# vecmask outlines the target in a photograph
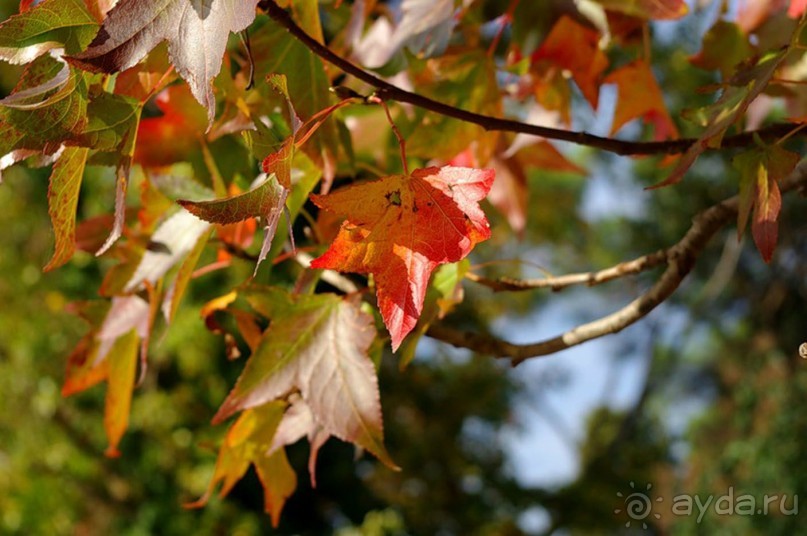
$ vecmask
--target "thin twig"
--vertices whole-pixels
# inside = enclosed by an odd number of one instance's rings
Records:
[[[626,261],[600,271],[570,274],[530,279],[518,279],[507,277],[502,277],[495,279],[486,278],[473,273],[466,274],[466,278],[496,291],[521,291],[546,288],[558,291],[570,286],[581,285],[594,286],[629,275],[640,273],[666,263],[668,259],[668,250],[661,250],[632,260]]]
[[[528,359],[555,353],[603,336],[619,332],[644,317],[671,295],[694,266],[697,259],[713,236],[736,216],[739,203],[739,196],[734,196],[705,210],[695,217],[690,228],[680,241],[666,250],[668,266],[658,280],[641,296],[618,311],[588,323],[578,326],[555,337],[530,344],[514,344],[489,335],[472,332],[465,332],[440,324],[431,325],[427,333],[431,337],[456,346],[470,349],[476,352],[510,359],[515,366]],[[807,162],[799,165],[795,171],[780,184],[781,192],[798,191],[807,187]]]
[[[381,99],[407,103],[442,115],[478,125],[489,131],[503,131],[528,134],[550,139],[569,142],[621,155],[650,155],[682,153],[699,140],[690,138],[664,141],[638,142],[602,137],[583,132],[566,130],[534,125],[512,120],[480,114],[461,109],[400,88],[373,75],[344,58],[310,36],[294,22],[290,15],[272,0],[260,0],[258,6],[315,54],[350,75],[376,88],[376,95]],[[786,123],[777,123],[752,132],[748,132],[724,137],[720,148],[731,148],[744,147],[753,142],[755,134],[764,140],[776,139],[792,131],[793,125]]]
[[[403,171],[405,175],[409,175],[406,151],[405,141],[397,127],[391,115],[389,108],[385,102],[376,96],[368,98],[368,101],[381,105],[385,112],[388,121],[399,145]]]

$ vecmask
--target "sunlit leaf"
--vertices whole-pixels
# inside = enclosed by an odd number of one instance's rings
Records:
[[[329,434],[358,445],[368,450],[389,466],[395,467],[383,445],[383,431],[380,402],[375,368],[367,355],[367,351],[375,335],[372,318],[361,311],[355,300],[346,300],[331,294],[322,294],[293,297],[275,292],[275,299],[268,304],[273,310],[279,308],[287,313],[277,314],[276,310],[271,311],[272,321],[260,344],[248,361],[238,381],[214,418],[214,422],[219,422],[238,411],[255,407],[288,394],[292,389],[297,389],[310,408],[316,420]]]
[[[392,349],[397,350],[405,336],[414,328],[421,313],[430,275],[438,265],[458,261],[467,256],[477,243],[490,237],[489,223],[478,204],[489,192],[494,179],[494,171],[445,166],[417,170],[409,176],[402,175],[390,176],[375,181],[348,187],[326,196],[312,196],[314,202],[324,209],[341,215],[346,218],[337,237],[327,252],[312,263],[312,267],[373,274],[380,311],[392,338]]]

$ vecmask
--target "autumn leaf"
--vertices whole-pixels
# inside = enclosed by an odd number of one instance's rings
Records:
[[[342,189],[327,196],[312,196],[312,200],[323,209],[343,215],[346,219],[333,243],[326,253],[312,262],[312,267],[373,274],[380,311],[392,338],[393,351],[397,350],[405,336],[414,328],[421,313],[430,275],[438,265],[458,261],[467,256],[476,244],[490,237],[489,223],[479,205],[492,187],[494,171],[446,166],[441,168],[432,167],[417,170],[410,175],[396,175]]]
[[[195,502],[184,505],[188,508],[204,507],[218,483],[223,483],[219,495],[225,497],[253,464],[264,489],[264,503],[266,512],[271,515],[273,526],[278,526],[281,512],[286,500],[296,488],[297,479],[283,449],[269,451],[287,403],[280,401],[274,401],[244,412],[228,430],[218,456],[215,471],[205,495]]]
[[[652,188],[657,188],[678,183],[700,154],[710,147],[719,147],[726,130],[741,119],[751,103],[767,86],[787,54],[787,49],[765,55],[755,65],[744,70],[735,77],[735,85],[728,86],[717,102],[707,108],[708,120],[706,127],[696,142],[691,145],[681,158],[669,177]]]
[[[678,131],[667,110],[662,93],[651,70],[649,65],[642,60],[638,60],[614,71],[604,80],[604,84],[613,84],[617,86],[618,97],[611,131],[611,135],[615,134],[627,123],[634,119],[640,118],[654,125],[654,140],[664,140],[678,137]]]
[[[108,365],[107,388],[105,402],[104,426],[109,444],[105,454],[109,457],[118,457],[120,453],[117,448],[120,441],[128,426],[132,395],[134,389],[138,350],[138,333],[134,329],[118,339],[111,348],[107,357]]]
[[[803,15],[807,8],[807,0],[791,0],[787,13],[789,17],[794,18],[798,18]]]
[[[66,141],[81,133],[87,123],[88,86],[85,74],[74,69],[65,70],[64,62],[60,58],[47,55],[38,58],[27,66],[13,93],[0,103],[0,157],[21,149],[53,154]],[[51,84],[54,79],[59,83]]]
[[[219,422],[238,411],[255,407],[284,396],[296,389],[309,406],[316,420],[328,434],[356,444],[368,450],[390,467],[395,466],[384,448],[381,409],[375,367],[366,353],[375,336],[372,317],[361,311],[355,299],[344,299],[331,294],[304,295],[294,298],[279,291],[248,294],[248,300],[259,312],[268,314],[272,321],[233,389],[214,418],[214,423]]]
[[[264,226],[264,240],[255,269],[255,273],[269,251],[276,232],[277,225],[283,210],[289,190],[280,185],[277,178],[273,175],[268,177],[264,175],[260,184],[249,191],[229,198],[206,201],[199,201],[179,200],[178,203],[191,213],[205,221],[218,224],[230,224],[257,217],[262,218]]]
[[[146,250],[141,259],[135,272],[124,288],[124,292],[130,292],[136,290],[145,283],[153,284],[160,278],[172,267],[181,261],[192,251],[199,240],[209,230],[210,224],[202,220],[185,210],[180,210],[165,219],[151,236],[151,247]]]
[[[556,107],[547,105],[547,97],[541,98],[546,90],[541,88],[546,84],[565,84],[561,71],[568,70],[586,99],[593,108],[597,108],[601,78],[608,65],[608,59],[599,46],[599,36],[597,32],[579,24],[565,15],[554,26],[541,46],[532,56],[533,70],[545,72],[545,65],[551,66],[556,74],[554,81],[541,83],[536,86],[537,99],[547,108],[560,111],[564,115],[568,114],[569,96],[563,97]],[[546,78],[544,74],[538,78]]]
[[[140,121],[137,132],[137,142],[134,154],[134,161],[146,167],[158,167],[165,166],[188,159],[194,151],[199,149],[202,136],[206,128],[207,120],[204,110],[193,98],[187,85],[179,84],[171,86],[157,95],[154,102],[163,114],[158,117],[148,117]]]
[[[753,53],[748,37],[736,23],[718,19],[704,36],[702,48],[698,54],[690,58],[691,63],[703,69],[710,70],[719,69],[724,80],[728,80],[735,71],[737,66],[747,59]]]
[[[50,215],[55,237],[55,250],[53,256],[43,270],[48,271],[64,264],[72,257],[76,247],[75,229],[76,223],[76,212],[80,188],[89,149],[83,148],[66,148],[54,166],[50,178],[48,192],[48,210]]]
[[[286,411],[278,427],[268,452],[270,454],[296,442],[306,436],[310,444],[308,468],[312,486],[316,488],[316,462],[319,450],[329,438],[330,434],[317,421],[309,405],[298,394],[294,394],[289,397],[290,405]]]
[[[400,349],[400,357],[399,366],[402,370],[414,359],[417,346],[420,340],[434,321],[444,318],[456,305],[462,302],[464,296],[462,281],[470,267],[470,262],[466,259],[457,263],[453,263],[440,266],[436,271],[429,285],[424,303],[424,308],[416,327],[411,336],[405,340]]]
[[[98,29],[98,24],[82,0],[45,0],[32,8],[10,18],[0,25],[0,59],[16,64],[28,63],[50,50],[57,48],[65,48],[68,53],[77,53],[89,44]]]
[[[137,363],[139,341],[148,339],[151,320],[149,304],[138,296],[114,297],[106,314],[91,321],[97,322],[91,331],[79,343],[68,360],[66,377],[62,389],[62,396],[70,396],[105,380],[107,384],[105,407],[104,426],[109,444],[105,454],[113,458],[119,455],[117,447],[128,425],[129,413]]]
[[[800,160],[800,155],[788,151],[777,145],[769,145],[739,154],[733,160],[734,167],[740,172],[740,201],[738,211],[738,240],[743,234],[753,208],[752,233],[755,243],[765,262],[770,262],[778,240],[778,218],[781,207],[781,194],[777,184],[791,173]]]
[[[130,68],[146,56],[152,49],[163,41],[167,41],[169,56],[178,73],[189,85],[194,96],[208,110],[208,123],[212,124],[216,106],[211,83],[219,72],[229,33],[243,30],[254,21],[257,0],[217,0],[210,2],[197,2],[190,0],[120,0],[108,14],[99,32],[85,51],[68,59],[77,66],[95,72],[115,73]]]

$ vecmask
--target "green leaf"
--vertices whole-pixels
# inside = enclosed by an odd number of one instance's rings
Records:
[[[256,274],[261,263],[268,255],[289,191],[281,185],[273,174],[268,177],[257,187],[245,193],[233,197],[209,201],[202,201],[196,202],[179,199],[178,203],[190,212],[203,220],[218,224],[227,224],[236,223],[254,217],[262,218],[264,226],[264,239],[255,269]]]
[[[68,54],[78,53],[88,45],[98,31],[98,24],[86,7],[82,0],[45,0],[26,12],[13,16],[0,25],[0,58],[15,64],[29,63],[51,49],[64,47]]]
[[[27,149],[44,152],[50,154],[56,151],[61,144],[79,134],[87,123],[87,75],[70,68],[70,73],[66,80],[54,92],[41,95],[42,99],[37,105],[27,101],[25,108],[20,109],[17,102],[12,101],[12,106],[4,106],[0,102],[0,157],[18,149]],[[43,56],[28,66],[21,80],[12,96],[45,84],[63,72],[63,63],[49,56]]]
[[[187,210],[201,219],[216,224],[227,224],[236,223],[254,217],[267,217],[282,208],[286,191],[275,178],[269,177],[258,186],[247,192],[232,197],[207,201],[193,201],[181,199],[177,202]]]
[[[482,51],[471,54],[456,54],[417,63],[419,71],[413,76],[417,92],[436,100],[472,112],[496,116],[501,115],[502,107],[500,90],[496,82],[495,65]],[[439,153],[451,158],[465,149],[476,139],[483,146],[478,150],[484,154],[490,154],[496,134],[487,134],[482,127],[432,113],[421,113],[417,123],[402,131],[407,141],[406,149],[409,156],[418,156],[428,159]]]
[[[723,80],[727,80],[736,69],[739,64],[747,59],[753,52],[747,36],[736,23],[723,20],[718,20],[704,36],[701,52],[690,60],[694,65],[707,70],[720,70]]]
[[[395,467],[383,445],[383,429],[376,371],[366,352],[376,335],[371,316],[361,311],[356,300],[345,300],[333,294],[323,294],[285,297],[281,293],[277,298],[282,311],[291,303],[295,304],[290,312],[274,319],[234,387],[214,418],[214,422],[219,422],[238,411],[254,407],[285,396],[294,389],[298,390],[319,424],[327,433],[365,448],[390,467]],[[272,304],[267,304],[272,314],[278,313]]]
[[[733,82],[740,85],[727,86],[719,100],[707,108],[708,123],[700,137],[684,154],[668,178],[652,188],[657,188],[678,183],[700,154],[708,148],[720,147],[723,136],[728,129],[742,119],[748,107],[754,99],[762,93],[787,55],[790,49],[784,49],[777,52],[768,54],[762,57],[757,64],[736,75]]]
[[[87,108],[88,123],[81,132],[69,143],[102,151],[117,151],[121,157],[131,157],[134,153],[134,145],[142,107],[140,103],[134,99],[128,97],[106,93],[101,93],[89,102]]]
[[[301,120],[306,121],[314,115],[332,104],[333,98],[330,89],[330,83],[321,60],[296,39],[289,39],[287,30],[272,20],[267,20],[264,25],[251,34],[251,38],[257,85],[258,89],[267,87],[261,80],[264,76],[276,73],[286,75],[288,94],[292,96],[294,107]],[[334,118],[328,118],[303,148],[316,162],[321,163],[323,159],[323,153],[338,154],[339,136]]]
[[[43,270],[49,271],[66,263],[72,256],[76,248],[75,237],[76,213],[81,183],[87,159],[89,149],[67,147],[53,167],[48,188],[48,210],[51,220],[55,237],[55,250],[53,256]]]

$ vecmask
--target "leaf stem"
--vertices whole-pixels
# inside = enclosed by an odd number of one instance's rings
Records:
[[[368,98],[368,102],[375,103],[381,105],[384,110],[389,123],[394,134],[397,139],[400,149],[403,170],[405,175],[409,175],[406,153],[405,141],[393,120],[387,104],[377,96],[374,95]]]

